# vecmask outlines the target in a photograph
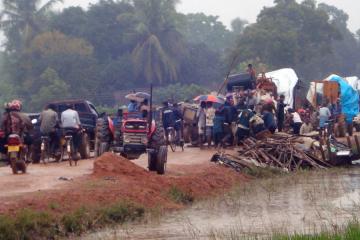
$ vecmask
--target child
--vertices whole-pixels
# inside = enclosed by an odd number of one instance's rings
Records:
[[[224,130],[223,125],[224,127],[225,118],[220,110],[216,110],[215,112],[215,116],[213,119],[213,133],[215,146],[218,147],[218,146],[221,142],[224,136]]]

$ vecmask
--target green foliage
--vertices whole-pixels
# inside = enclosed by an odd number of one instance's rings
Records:
[[[343,229],[333,231],[325,232],[318,234],[307,234],[309,235],[301,234],[296,234],[292,236],[290,236],[278,235],[271,238],[274,240],[355,240],[360,239],[360,225],[358,221],[355,221],[350,223]]]
[[[159,104],[168,99],[172,100],[173,102],[190,101],[199,95],[209,93],[209,92],[210,91],[203,87],[194,84],[186,85],[182,85],[178,83],[176,84],[167,86],[167,87],[156,88],[155,87],[153,97],[154,95],[154,102]]]
[[[320,8],[318,8],[308,1],[300,4],[295,1],[278,1],[274,7],[264,8],[259,15],[256,23],[248,26],[238,40],[238,44],[237,51],[240,55],[240,61],[245,61],[251,59],[258,59],[263,63],[267,64],[275,68],[292,67],[299,73],[309,78],[322,77],[326,74],[326,70],[323,70],[321,61],[331,56],[334,40],[341,40],[341,33],[329,20],[329,15]],[[319,67],[316,71],[313,67]],[[308,70],[313,68],[313,72]]]
[[[190,194],[186,193],[182,191],[177,187],[176,186],[172,186],[168,192],[168,194],[167,194],[171,200],[177,203],[185,204],[190,204],[194,201],[194,197]]]
[[[45,71],[41,76],[42,83],[42,87],[39,90],[37,94],[32,95],[30,106],[44,106],[47,102],[58,99],[64,99],[68,97],[69,97],[69,92],[70,86],[65,83],[62,79],[60,79],[57,73],[54,69],[49,68],[45,70]]]
[[[145,212],[143,207],[134,206],[134,205],[128,203],[122,202],[119,203],[114,205],[103,209],[101,211],[102,218],[99,220],[105,223],[112,224],[121,224],[128,221],[133,221],[139,218],[143,217],[144,213]]]

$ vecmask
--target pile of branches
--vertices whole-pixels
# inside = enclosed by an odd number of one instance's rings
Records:
[[[260,167],[264,168],[269,167],[274,168],[278,168],[285,171],[296,171],[300,169],[306,169],[310,168],[315,169],[322,169],[330,167],[330,165],[310,153],[303,150],[296,146],[299,142],[299,138],[291,136],[274,135],[262,140],[258,140],[251,138],[244,140],[243,145],[237,150],[235,154],[217,154],[213,157],[212,161],[218,162],[229,167],[233,168],[237,171],[241,171],[242,168],[249,168]]]

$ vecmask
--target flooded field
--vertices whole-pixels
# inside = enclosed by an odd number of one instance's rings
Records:
[[[248,237],[267,237],[277,233],[312,233],[324,230],[333,230],[360,216],[360,167],[350,169],[340,169],[317,172],[307,172],[294,175],[262,180],[255,180],[243,186],[239,187],[230,193],[211,200],[196,203],[188,209],[172,213],[159,217],[151,217],[144,223],[122,226],[116,229],[109,229],[83,237],[82,239],[90,240],[101,239],[105,240],[120,239],[236,239],[241,236]]]

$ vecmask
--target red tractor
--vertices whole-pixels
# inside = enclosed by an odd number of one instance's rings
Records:
[[[112,119],[105,115],[99,118],[97,122],[96,133],[96,142],[95,151],[97,156],[98,156],[105,152],[110,151],[115,153],[119,153],[130,160],[138,159],[143,153],[148,153],[148,167],[149,171],[155,171],[159,174],[164,174],[167,160],[167,148],[164,130],[161,124],[156,123],[152,118],[143,118],[141,113],[126,113],[122,114],[121,111],[116,118]]]

